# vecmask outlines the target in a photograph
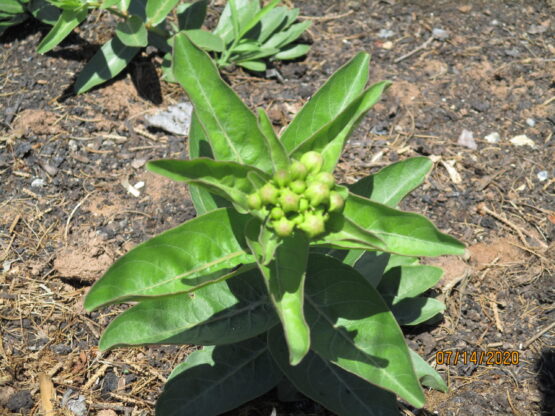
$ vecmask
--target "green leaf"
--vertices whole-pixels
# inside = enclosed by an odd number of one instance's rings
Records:
[[[146,2],[149,0],[120,0],[121,7],[127,7],[129,14],[134,15],[140,17],[144,22],[146,19]]]
[[[292,366],[298,364],[310,349],[310,331],[305,319],[303,310],[305,277],[309,243],[306,236],[303,232],[293,232],[292,236],[283,238],[278,246],[272,245],[270,253],[273,258],[268,255],[268,242],[259,235],[260,223],[254,220],[249,223],[247,231],[247,242],[255,257],[278,315],[283,326],[289,350],[289,360]]]
[[[372,252],[365,252],[356,262],[353,267],[376,289],[383,278],[383,274],[391,255],[390,254],[377,251]],[[353,252],[352,250],[349,254]]]
[[[270,155],[272,159],[272,163],[274,172],[280,169],[286,169],[290,163],[287,153],[282,143],[277,136],[273,128],[272,123],[265,111],[261,107],[258,110],[258,125],[260,130],[264,135],[270,147]]]
[[[293,367],[288,364],[287,347],[282,334],[281,328],[275,326],[268,334],[268,344],[273,357],[282,371],[300,392],[340,416],[398,416],[399,412],[395,395],[385,390],[379,388],[327,361],[310,351],[300,364]]]
[[[345,204],[344,216],[361,227],[385,241],[386,249],[379,248],[383,251],[387,251],[407,256],[437,256],[447,254],[464,255],[464,245],[454,238],[442,233],[426,218],[417,214],[397,210],[351,193]]]
[[[270,354],[266,342],[258,337],[238,343],[224,346],[208,347],[190,354],[186,361],[177,366],[172,373],[156,405],[156,414],[167,416],[216,416],[233,409],[267,392],[277,385],[282,375]]]
[[[0,0],[0,11],[4,13],[9,14],[15,15],[25,13],[25,8],[21,2],[20,1],[12,0]]]
[[[257,41],[262,44],[268,40],[268,38],[286,22],[287,12],[288,9],[284,7],[277,7],[268,12],[267,16],[264,16],[260,23],[260,31],[257,37]]]
[[[274,56],[273,60],[292,60],[298,58],[307,54],[311,46],[304,44],[299,44],[292,47],[283,50],[278,53]]]
[[[180,30],[185,30],[200,29],[205,19],[208,5],[208,0],[200,0],[190,4],[186,3],[178,6],[177,11],[178,22],[178,26]]]
[[[124,45],[132,47],[145,47],[148,43],[148,34],[144,23],[138,16],[131,16],[131,17],[119,23],[116,27],[116,33],[118,37]]]
[[[350,61],[332,75],[329,79],[303,107],[281,135],[281,139],[285,147],[289,152],[337,117],[362,91],[367,81],[368,77],[369,55],[365,53],[359,53]]]
[[[275,48],[260,48],[257,46],[249,51],[243,51],[238,54],[235,48],[229,61],[239,63],[246,60],[250,60],[261,59],[266,57],[271,56],[279,52],[279,49]]]
[[[204,30],[198,29],[194,29],[192,30],[186,30],[185,32],[191,41],[197,46],[205,50],[210,51],[222,52],[226,48],[222,40],[219,36],[215,35],[210,32]]]
[[[403,335],[395,319],[378,293],[358,272],[334,258],[320,255],[312,255],[309,260],[305,293],[306,301],[306,316],[311,328],[312,340],[312,349],[323,358],[377,386],[394,392],[415,407],[420,407],[424,404],[425,398],[413,369],[408,349],[405,343]]]
[[[414,351],[410,349],[410,353],[411,357],[415,370],[416,374],[422,385],[432,388],[445,393],[448,392],[448,387],[440,375],[418,354]]]
[[[51,50],[70,34],[72,30],[76,27],[87,17],[88,11],[85,7],[77,10],[63,10],[58,20],[49,32],[37,47],[37,52],[41,54],[45,53]]]
[[[247,69],[251,71],[260,72],[262,72],[266,70],[266,65],[264,62],[260,61],[240,61],[242,62],[238,62],[238,65]]]
[[[118,316],[106,329],[102,336],[99,346],[101,350],[126,345],[167,344],[220,345],[243,341],[263,333],[279,322],[268,297],[267,292],[258,271],[255,269],[238,275],[231,279],[203,287],[194,292],[159,298],[145,300]]]
[[[236,0],[232,2],[228,1],[224,9],[216,27],[213,31],[213,33],[221,37],[226,44],[231,43],[235,37],[234,34],[234,29],[238,34],[243,26],[244,27],[256,14],[260,9],[259,2],[251,0]],[[236,13],[236,27],[232,19],[231,7],[232,3],[235,7]]]
[[[362,228],[352,221],[340,215],[331,215],[326,224],[327,232],[312,244],[319,246],[325,246],[343,250],[348,249],[356,249],[371,250],[385,247],[385,242],[378,236]]]
[[[31,0],[28,5],[28,10],[32,15],[34,17],[42,22],[50,25],[54,25],[59,18],[61,11],[57,8],[44,0]]]
[[[378,290],[383,297],[391,298],[394,304],[403,299],[416,296],[424,292],[432,287],[439,282],[443,273],[442,269],[437,267],[424,265],[416,265],[412,266],[401,266],[390,269],[384,274],[378,286]]]
[[[104,44],[87,64],[77,77],[74,88],[77,94],[83,93],[96,86],[114,77],[122,71],[131,61],[135,55],[139,52],[140,48],[125,46],[116,36]]]
[[[391,84],[385,81],[373,85],[366,90],[358,97],[351,102],[339,115],[308,138],[299,144],[296,148],[291,151],[292,156],[298,158],[303,154],[309,151],[316,151],[322,154],[324,158],[323,171],[333,172],[336,164],[340,156],[347,138],[358,124],[361,119],[366,113],[379,99],[384,90]]]
[[[404,298],[390,307],[397,320],[400,325],[413,326],[425,322],[442,313],[445,309],[445,305],[441,302],[433,298],[423,297]]]
[[[233,91],[221,78],[216,67],[208,55],[193,44],[183,32],[175,36],[174,47],[173,67],[176,78],[184,88],[195,107],[195,111],[199,121],[203,128],[211,147],[215,159],[233,161],[244,164],[249,164],[267,172],[271,171],[271,159],[269,154],[270,150],[264,136],[257,126],[256,117]]]
[[[140,299],[188,292],[208,284],[223,280],[243,271],[235,267],[239,264],[254,263],[254,258],[245,251],[247,247],[242,233],[249,216],[240,215],[231,209],[218,209],[196,218],[163,233],[136,247],[113,264],[103,277],[91,288],[85,299],[85,308],[90,311],[105,305]]]
[[[26,20],[27,20],[28,16],[27,14],[18,14],[20,15],[16,15],[8,20],[0,21],[0,35],[9,27],[16,25]]]
[[[368,198],[389,206],[394,207],[409,193],[420,185],[425,179],[433,164],[429,158],[423,157],[416,157],[397,162],[388,166],[373,175],[368,176],[351,185],[350,189],[352,193]]]
[[[246,211],[248,212],[247,195],[256,191],[249,180],[247,176],[249,172],[255,172],[269,180],[271,178],[263,172],[251,166],[243,165],[233,162],[227,162],[217,161],[206,158],[199,158],[192,160],[177,160],[165,159],[149,162],[147,165],[147,169],[176,181],[191,183],[201,186],[213,193],[229,200]]]
[[[266,48],[281,48],[296,40],[307,28],[311,26],[312,22],[310,21],[305,21],[300,23],[294,24],[286,30],[276,33],[267,40],[262,46]]]
[[[171,44],[171,38],[167,39],[164,37],[151,31],[147,31],[148,40],[148,44],[155,47],[161,51],[161,52],[165,52],[167,56],[169,56],[168,62],[171,67],[171,54],[172,49]],[[178,81],[172,81],[176,83]],[[163,57],[166,59],[166,56]]]
[[[174,7],[178,4],[179,0],[147,0],[146,5],[146,12],[147,24],[152,26],[156,26],[162,22]]]
[[[276,7],[280,0],[271,0],[268,4],[261,9],[248,21],[242,26],[238,36],[239,39],[243,38],[246,34],[266,16],[270,11]]]

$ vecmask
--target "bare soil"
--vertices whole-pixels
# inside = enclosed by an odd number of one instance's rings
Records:
[[[277,129],[286,124],[310,96],[336,70],[360,49],[372,53],[372,81],[390,79],[394,84],[353,135],[336,172],[338,179],[349,183],[392,162],[423,154],[437,162],[427,182],[403,202],[402,208],[428,215],[442,230],[460,238],[469,248],[467,256],[424,260],[445,268],[445,276],[435,292],[448,306],[442,321],[405,331],[410,344],[434,365],[437,352],[452,350],[467,352],[493,350],[518,352],[519,365],[477,365],[470,362],[436,366],[451,386],[448,394],[428,390],[428,403],[423,411],[400,405],[405,415],[555,415],[555,249],[555,53],[555,5],[548,1],[467,1],[439,0],[334,1],[311,0],[290,2],[301,8],[301,15],[315,22],[304,38],[313,45],[305,60],[274,64],[284,81],[230,69],[223,75],[252,108],[266,107]],[[81,308],[84,294],[114,260],[137,244],[194,216],[186,188],[144,171],[144,162],[156,158],[185,158],[186,138],[147,127],[143,116],[185,99],[180,87],[156,81],[161,59],[149,49],[115,80],[85,95],[75,96],[70,91],[77,72],[110,35],[115,23],[110,16],[93,15],[55,50],[41,57],[34,51],[48,28],[31,21],[7,31],[0,40],[0,351],[0,415],[40,414],[41,391],[52,381],[60,414],[76,414],[67,409],[83,401],[91,415],[149,415],[171,368],[188,354],[190,347],[151,347],[98,352],[97,343],[103,328],[125,307],[114,307],[88,314]],[[285,415],[329,415],[310,399],[281,404],[273,391],[229,415]]]

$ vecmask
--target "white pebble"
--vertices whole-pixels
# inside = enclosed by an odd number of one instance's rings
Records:
[[[545,171],[542,171],[538,172],[537,176],[540,182],[542,182],[548,179],[548,172],[544,170]]]
[[[500,140],[500,134],[496,132],[493,132],[485,136],[485,140],[490,143],[498,143]]]
[[[41,178],[37,178],[33,180],[31,184],[31,187],[38,188],[43,187],[45,183],[44,179]]]
[[[513,145],[518,146],[524,146],[526,145],[531,147],[535,149],[536,145],[528,136],[524,135],[517,135],[510,139],[510,141]]]
[[[532,118],[527,118],[526,121],[527,125],[531,127],[534,127],[536,123],[536,121]]]

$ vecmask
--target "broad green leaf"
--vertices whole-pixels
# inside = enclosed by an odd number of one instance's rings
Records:
[[[256,25],[273,9],[274,9],[281,0],[271,0],[268,4],[261,9],[248,21],[241,27],[238,37],[241,39]]]
[[[385,273],[386,272],[395,267],[402,266],[406,266],[416,265],[420,264],[418,258],[414,257],[403,256],[394,254],[390,254],[389,256],[389,260],[385,269]]]
[[[261,47],[254,41],[250,40],[246,40],[244,41],[243,41],[233,48],[234,53],[250,53],[258,51]]]
[[[445,305],[441,302],[433,298],[425,297],[413,297],[403,299],[391,306],[391,310],[400,325],[414,326],[427,321],[439,314],[443,313],[445,309]]]
[[[49,3],[45,0],[31,0],[28,5],[28,10],[32,15],[34,17],[42,22],[50,25],[54,25],[59,18],[61,11],[57,8]]]
[[[326,224],[328,232],[312,243],[318,246],[325,246],[343,250],[348,249],[361,249],[365,250],[382,249],[385,247],[385,242],[378,236],[362,228],[352,221],[340,215],[331,215]]]
[[[120,6],[121,0],[104,0],[100,3],[102,4],[98,7],[101,9],[105,9],[116,6],[117,9],[118,7],[117,6]],[[122,8],[125,10],[127,10],[128,5],[123,4],[124,7]]]
[[[281,328],[275,327],[268,333],[268,344],[273,357],[282,371],[300,392],[340,416],[398,416],[399,412],[395,395],[385,390],[379,388],[325,360],[311,350],[298,366],[289,365],[287,354],[287,347],[282,334]]]
[[[104,44],[87,64],[77,77],[74,88],[77,94],[83,93],[96,86],[114,77],[122,71],[131,61],[135,55],[139,52],[140,48],[126,46],[116,36]]]
[[[227,162],[217,161],[207,158],[198,158],[190,161],[165,159],[149,162],[147,165],[147,169],[176,181],[191,183],[201,186],[213,193],[229,200],[246,211],[248,211],[247,198],[249,194],[257,191],[252,185],[247,176],[249,172],[255,172],[269,180],[271,178],[263,172],[251,166],[243,165],[233,162]]]
[[[121,0],[122,7],[128,7],[128,11],[130,15],[134,15],[140,17],[144,21],[146,21],[146,6],[147,0]],[[125,3],[130,2],[127,4]]]
[[[162,394],[159,398],[156,405],[156,414],[167,416],[214,416],[222,414],[271,390],[282,379],[282,375],[269,352],[266,341],[259,338],[253,338],[242,342],[225,346],[209,347],[193,352],[188,356],[186,361],[177,366],[171,374]]]
[[[213,34],[205,30],[197,29],[193,29],[191,30],[186,30],[187,35],[192,42],[199,47],[205,50],[210,51],[222,52],[226,48],[222,40],[219,36]]]
[[[243,271],[236,265],[254,263],[254,258],[245,251],[247,247],[243,236],[243,232],[248,216],[237,214],[233,209],[218,209],[196,218],[163,233],[139,245],[115,262],[106,273],[90,290],[85,299],[85,308],[90,311],[105,305],[133,300],[188,292],[208,284],[223,280]]]
[[[383,297],[392,298],[394,304],[405,298],[415,297],[429,289],[439,282],[443,273],[442,269],[437,267],[425,265],[415,265],[413,266],[401,266],[390,269],[384,274],[378,286],[378,290]]]
[[[454,238],[442,233],[427,219],[421,215],[397,210],[351,193],[345,204],[344,213],[345,217],[385,241],[386,249],[380,248],[382,251],[386,251],[407,256],[437,256],[447,254],[463,255],[464,251],[464,245]]]
[[[260,9],[259,2],[250,0],[236,0],[232,3],[234,4],[237,16],[237,33],[253,18]],[[228,1],[224,9],[216,27],[213,31],[213,33],[221,37],[224,41],[227,44],[232,42],[234,38],[234,25],[232,20],[231,9],[232,2]]]
[[[25,7],[24,7],[22,2],[14,0],[0,0],[0,11],[7,14],[15,15],[23,13],[25,13]]]
[[[287,14],[287,8],[283,7],[277,7],[268,12],[267,16],[264,16],[260,23],[261,27],[257,39],[258,42],[262,44],[268,40],[268,38],[286,22]]]
[[[144,23],[138,16],[131,16],[131,17],[119,23],[116,27],[116,33],[118,37],[124,45],[132,47],[145,47],[148,43],[148,34]]]
[[[147,31],[148,39],[148,44],[157,48],[161,51],[166,53],[169,57],[168,62],[171,68],[171,49],[172,51],[171,42],[171,38],[167,39],[162,36],[151,31]],[[169,82],[173,82],[177,83],[177,81],[167,81]],[[166,59],[166,56],[163,57]]]
[[[195,111],[199,121],[203,128],[211,147],[215,159],[233,161],[244,164],[249,164],[267,172],[271,171],[271,159],[269,155],[270,150],[264,136],[257,126],[256,118],[237,95],[221,78],[216,67],[208,55],[193,44],[183,32],[175,36],[174,47],[173,67],[176,78],[184,88],[195,107]]]
[[[290,163],[286,150],[274,131],[272,123],[265,111],[261,107],[258,110],[258,125],[260,130],[264,135],[270,147],[270,154],[272,161],[273,170],[276,171],[280,169],[286,169]]]
[[[236,276],[225,281],[202,287],[195,292],[145,300],[118,316],[106,329],[102,336],[99,346],[102,350],[124,345],[167,344],[219,345],[239,342],[263,333],[279,322],[268,297],[267,292],[258,271],[255,269]]]
[[[402,333],[394,317],[378,293],[358,272],[334,258],[320,255],[312,255],[308,265],[305,295],[306,303],[305,313],[312,333],[311,341],[312,349],[323,358],[377,386],[395,393],[415,407],[420,407],[424,404],[425,398],[413,369],[411,359]]]
[[[416,374],[422,385],[441,391],[445,393],[448,391],[448,387],[442,378],[421,356],[411,349],[409,349],[411,357],[415,370]]]
[[[260,61],[252,61],[248,60],[250,61],[243,61],[236,63],[240,66],[243,67],[248,70],[258,72],[262,72],[266,70],[266,65],[264,62]]]
[[[188,143],[189,147],[189,158],[194,159],[200,157],[206,157],[213,158],[212,152],[205,133],[199,121],[195,111],[192,112]],[[193,204],[198,216],[220,207],[229,207],[233,205],[230,202],[216,195],[211,194],[208,190],[189,183],[189,191]]]
[[[429,158],[423,157],[415,157],[391,164],[373,175],[368,176],[351,185],[350,189],[353,193],[381,203],[389,206],[394,207],[409,193],[421,184],[425,179],[433,164]]]
[[[297,146],[291,153],[293,157],[300,158],[302,154],[312,150],[321,153],[324,158],[323,171],[333,172],[343,149],[346,140],[361,119],[366,113],[379,99],[385,89],[391,83],[387,82],[380,82],[370,87],[354,100],[335,118]]]
[[[155,26],[162,22],[174,7],[178,4],[179,0],[147,0],[146,5],[146,11],[147,25]]]
[[[266,48],[281,48],[292,42],[302,35],[302,34],[307,28],[311,26],[312,22],[310,21],[305,21],[300,23],[294,24],[287,29],[276,33],[267,40],[262,46]]]
[[[72,30],[76,27],[87,17],[88,11],[85,7],[77,10],[63,10],[57,21],[49,32],[37,47],[37,52],[41,54],[45,53],[51,50],[70,34]]]
[[[303,107],[281,135],[281,140],[288,151],[292,150],[338,116],[362,91],[368,79],[369,54],[359,53],[350,61],[331,76],[328,80]]]
[[[356,262],[353,267],[376,289],[379,285],[380,281],[382,280],[384,271],[387,265],[391,255],[389,253],[385,253],[378,251],[372,252],[365,252]],[[351,254],[353,250],[348,253]]]
[[[305,319],[303,310],[305,277],[309,245],[305,234],[301,232],[293,233],[291,237],[284,237],[278,246],[272,245],[273,258],[268,263],[267,242],[260,236],[264,236],[264,232],[259,234],[259,221],[250,221],[247,233],[247,242],[255,257],[271,298],[283,327],[289,350],[289,360],[292,366],[298,364],[310,349],[310,331]]]
[[[299,44],[292,47],[283,50],[276,54],[273,59],[282,60],[292,60],[298,58],[307,54],[311,46],[304,44]]]
[[[208,0],[200,0],[190,4],[186,3],[178,6],[177,11],[178,22],[178,26],[180,30],[185,30],[200,29],[205,19],[208,5]]]

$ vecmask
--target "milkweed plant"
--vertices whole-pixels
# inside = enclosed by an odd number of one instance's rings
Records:
[[[417,325],[443,312],[443,304],[422,294],[440,280],[442,269],[418,264],[417,256],[461,255],[465,247],[455,239],[441,232],[425,217],[395,208],[404,196],[421,184],[433,164],[423,156],[395,163],[351,185],[340,185],[332,175],[348,136],[389,85],[386,81],[364,88],[368,80],[369,56],[361,52],[336,72],[306,104],[278,138],[264,110],[253,114],[220,77],[210,57],[193,43],[185,32],[174,39],[173,72],[195,106],[189,138],[190,160],[158,160],[147,163],[148,170],[187,184],[198,216],[143,243],[116,261],[86,295],[85,308],[90,311],[115,303],[137,302],[111,322],[100,339],[101,351],[119,346],[161,344],[202,345],[173,370],[155,407],[158,415],[219,415],[286,383],[340,416],[399,415],[397,397],[416,408],[425,405],[422,385],[444,391],[448,388],[437,372],[406,344],[400,325]]]

